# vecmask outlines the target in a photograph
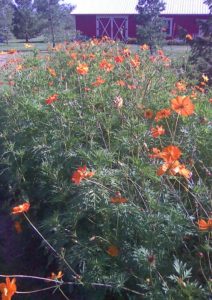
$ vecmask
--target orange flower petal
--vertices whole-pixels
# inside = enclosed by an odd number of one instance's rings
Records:
[[[112,245],[109,247],[108,248],[106,252],[110,255],[110,256],[115,257],[119,255],[119,250],[116,246]]]
[[[27,203],[24,203],[18,206],[12,208],[12,212],[10,213],[14,214],[18,214],[23,213],[28,211],[30,207],[30,203],[26,202]]]

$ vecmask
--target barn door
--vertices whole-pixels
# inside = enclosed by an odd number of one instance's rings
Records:
[[[121,17],[123,16],[117,16],[109,17],[103,16],[100,16],[96,17],[96,36],[98,37],[107,36],[115,40],[121,40],[126,41],[128,37],[128,18],[127,16]]]

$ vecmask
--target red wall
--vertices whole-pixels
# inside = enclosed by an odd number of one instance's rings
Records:
[[[198,27],[196,23],[196,20],[201,19],[208,19],[210,15],[161,15],[162,17],[169,18],[173,18],[173,26],[175,29],[173,33],[173,37],[177,37],[177,26],[180,26],[186,29],[189,34],[197,34],[198,32]],[[87,36],[91,37],[95,37],[96,33],[96,15],[77,15],[76,18],[76,29],[80,31]],[[134,15],[129,15],[128,30],[128,34],[130,38],[136,37],[136,16]]]
[[[96,33],[96,16],[94,15],[77,15],[76,18],[76,30],[78,30],[82,32],[82,34],[83,34],[90,37],[95,37]]]
[[[164,15],[165,18],[172,18],[173,20],[173,37],[177,37],[178,33],[178,26],[183,27],[186,31],[187,29],[187,33],[194,35],[198,33],[199,28],[198,27],[197,20],[200,19],[207,19],[210,17],[207,15]]]

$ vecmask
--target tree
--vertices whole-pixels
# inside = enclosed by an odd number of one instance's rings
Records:
[[[14,25],[13,34],[18,38],[25,38],[26,42],[28,42],[30,38],[36,37],[40,32],[41,31],[41,27],[38,16],[33,6],[33,0],[15,0],[14,10],[15,10],[13,23]]]
[[[34,3],[34,7],[41,20],[44,22],[45,26],[43,26],[43,28],[42,33],[49,39],[50,37],[52,44],[54,48],[56,41],[62,40],[64,39],[67,32],[68,30],[70,34],[70,32],[73,27],[73,22],[72,18],[70,14],[72,7],[71,5],[64,4],[60,4],[61,1],[57,0],[35,0]]]
[[[12,5],[12,1],[10,0],[0,0],[0,34],[7,42],[8,44],[8,39],[10,38],[12,29],[12,23],[14,10]]]
[[[201,29],[202,35],[197,37],[189,42],[191,45],[191,54],[189,58],[189,60],[192,66],[192,70],[191,72],[192,76],[199,77],[203,74],[208,75],[209,79],[212,75],[212,0],[205,0],[204,3],[208,5],[210,12],[210,14],[208,20],[204,21],[199,21],[199,25]],[[212,84],[211,79],[210,79],[209,84]]]
[[[137,12],[138,10],[139,15],[137,19],[138,23],[137,28],[137,34],[139,43],[144,44],[148,44],[152,52],[155,49],[157,45],[160,45],[163,40],[165,36],[165,34],[163,31],[164,25],[164,21],[161,19],[160,14],[165,8],[165,3],[161,0],[139,0],[138,4],[136,7]]]

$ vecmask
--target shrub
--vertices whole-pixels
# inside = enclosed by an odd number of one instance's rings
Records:
[[[15,84],[9,92],[5,93],[0,102],[1,108],[4,113],[1,117],[2,128],[1,139],[4,149],[2,156],[3,162],[10,171],[11,180],[21,191],[20,201],[28,199],[31,205],[29,212],[35,224],[59,255],[55,259],[55,253],[49,247],[49,262],[58,258],[58,268],[64,272],[68,281],[73,280],[74,285],[82,286],[87,299],[104,299],[108,292],[115,294],[117,299],[206,299],[210,289],[210,253],[209,239],[211,227],[209,195],[209,187],[211,175],[209,149],[212,148],[210,136],[209,108],[211,104],[211,92],[207,87],[207,78],[203,77],[204,84],[193,86],[188,82],[180,81],[169,60],[160,49],[155,56],[151,56],[146,45],[141,46],[135,53],[109,40],[103,41],[93,40],[85,43],[59,45],[46,55],[26,58],[13,75]]]

